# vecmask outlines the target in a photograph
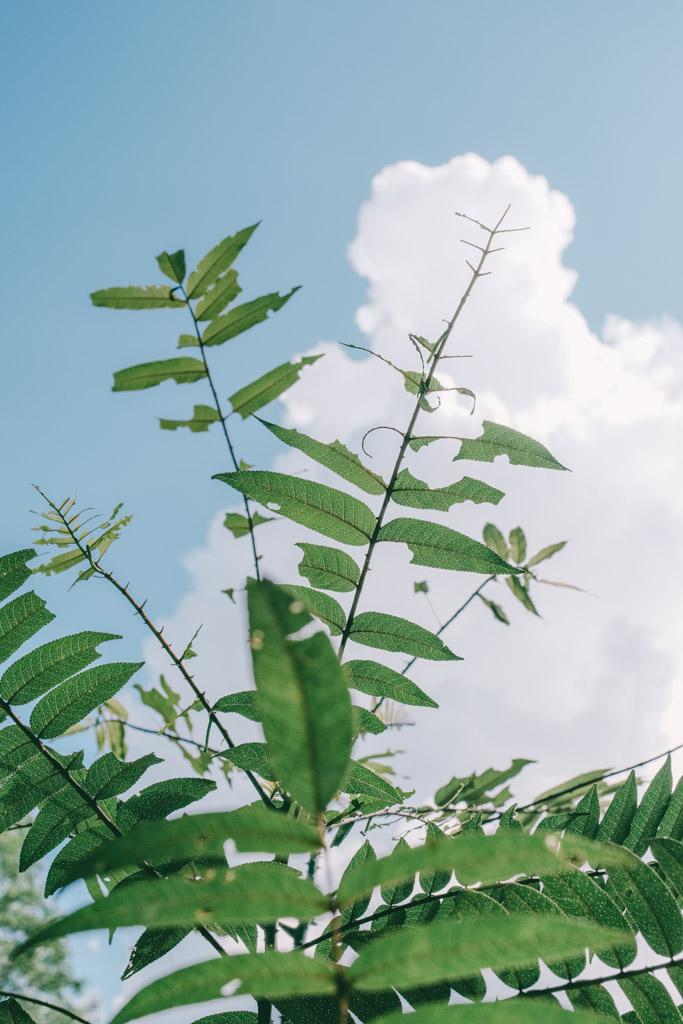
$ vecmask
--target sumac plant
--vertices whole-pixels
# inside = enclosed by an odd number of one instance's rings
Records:
[[[507,227],[505,213],[492,228],[469,218],[475,256],[466,288],[440,338],[409,335],[400,356],[371,353],[388,364],[387,377],[415,397],[409,421],[393,425],[397,446],[382,473],[340,442],[315,438],[256,416],[321,356],[285,362],[220,402],[213,351],[263,321],[294,295],[273,293],[242,303],[234,262],[255,227],[222,240],[187,276],[184,251],[156,257],[166,284],[105,289],[92,295],[95,306],[129,310],[178,309],[180,355],[116,371],[113,390],[144,390],[167,380],[196,385],[199,401],[185,420],[161,419],[162,429],[214,434],[226,448],[214,475],[243,505],[224,520],[236,543],[250,545],[254,571],[243,587],[226,592],[248,621],[253,674],[238,691],[208,696],[192,643],[179,649],[102,559],[129,519],[118,506],[106,520],[43,496],[37,544],[48,548],[48,560],[32,569],[32,546],[0,558],[0,660],[8,663],[0,680],[0,828],[23,828],[20,870],[47,862],[46,896],[83,879],[91,901],[29,935],[14,953],[18,966],[26,951],[76,932],[141,926],[124,975],[124,1001],[111,1024],[121,1024],[175,1008],[197,1024],[195,1004],[223,999],[223,1010],[201,1018],[202,1024],[369,1024],[395,1024],[410,1012],[413,1024],[569,1024],[613,1019],[646,1024],[682,1021],[677,991],[683,993],[683,786],[673,789],[669,758],[644,790],[634,772],[588,772],[518,808],[507,785],[527,762],[441,783],[429,805],[414,806],[381,757],[359,753],[357,737],[385,733],[399,706],[438,706],[407,674],[414,660],[458,662],[444,635],[473,599],[484,601],[501,624],[508,621],[496,588],[503,586],[534,615],[539,565],[562,549],[561,541],[530,555],[522,528],[505,537],[491,522],[483,526],[483,543],[453,528],[462,501],[498,505],[503,492],[469,474],[434,489],[420,478],[420,448],[439,444],[460,470],[504,456],[513,464],[559,472],[565,468],[543,444],[506,426],[485,420],[480,436],[445,439],[438,433],[440,394],[451,389],[438,379],[467,302]],[[43,599],[25,586],[35,573],[73,573],[77,582],[99,577],[120,593],[161,645],[176,671],[138,696],[160,718],[160,732],[135,725],[118,696],[142,665],[98,659],[118,638],[107,632],[84,631],[36,646],[30,643],[53,618]],[[475,591],[437,632],[369,605],[365,584],[379,545],[407,545],[415,565],[474,575]],[[241,461],[229,430],[237,414],[338,476],[337,488],[308,477],[256,469]],[[259,554],[259,539],[279,516],[303,526],[299,572],[307,585],[275,582]],[[35,998],[11,987],[0,1006],[0,1023],[27,1024]],[[163,957],[194,932],[192,965],[164,972]],[[187,774],[150,783],[144,775],[161,761],[161,747]],[[126,736],[142,728],[150,752],[127,760]],[[94,729],[99,753],[87,760],[72,736]],[[237,808],[229,777],[243,776],[254,800]],[[259,740],[240,741],[240,721],[246,718],[262,728]],[[410,658],[403,671],[387,666],[384,651]],[[141,987],[135,974],[153,962],[156,980]]]

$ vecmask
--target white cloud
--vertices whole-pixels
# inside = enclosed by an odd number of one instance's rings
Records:
[[[390,736],[393,746],[406,750],[401,769],[414,778],[422,794],[454,775],[504,764],[512,756],[536,757],[541,764],[530,771],[525,794],[576,771],[639,760],[683,739],[683,657],[679,637],[683,609],[679,503],[683,464],[681,397],[683,389],[683,327],[670,319],[640,325],[612,315],[598,338],[569,299],[577,275],[561,262],[575,223],[570,200],[508,156],[491,164],[471,153],[435,169],[406,161],[385,169],[373,181],[371,198],[361,209],[357,236],[350,249],[351,264],[368,280],[368,300],[356,316],[370,346],[408,369],[417,357],[406,335],[413,331],[434,339],[455,307],[468,277],[461,237],[479,244],[484,232],[453,214],[456,209],[491,224],[511,202],[507,223],[532,230],[500,236],[506,251],[490,257],[493,275],[479,281],[454,334],[450,351],[474,357],[448,362],[439,377],[473,389],[478,395],[477,416],[469,418],[469,399],[446,395],[440,412],[420,418],[420,432],[476,436],[481,418],[492,418],[540,439],[573,473],[469,463],[464,470],[507,491],[501,506],[454,506],[447,523],[476,537],[489,517],[505,531],[521,523],[534,550],[557,540],[571,539],[567,550],[542,567],[545,575],[584,586],[590,595],[544,587],[535,592],[544,621],[526,614],[501,584],[495,588],[513,621],[510,629],[497,624],[480,602],[472,606],[445,637],[463,663],[418,663],[411,675],[440,702],[442,710],[411,713],[415,727]],[[284,421],[329,442],[337,436],[359,452],[362,433],[378,423],[404,428],[414,400],[403,391],[400,378],[384,364],[323,342],[315,350],[326,354],[286,396]],[[201,684],[214,695],[243,688],[249,677],[243,609],[234,610],[218,590],[239,584],[249,569],[248,543],[232,539],[215,517],[205,547],[186,556],[192,587],[168,621],[168,634],[188,638],[200,622]],[[410,567],[408,552],[388,544],[378,550],[362,607],[389,610],[434,627],[425,599],[412,594],[412,581],[428,578],[434,604],[445,619],[480,581],[480,577]],[[282,581],[297,581],[295,540],[321,538],[284,521],[258,529],[267,573]],[[459,444],[442,442],[411,456],[411,472],[432,482],[449,483],[463,475],[450,461]],[[375,469],[387,471],[398,436],[381,430],[367,438]],[[284,450],[275,467],[339,483],[299,453]],[[145,654],[154,666],[162,666],[151,645]],[[352,656],[372,657],[370,650],[357,647]]]

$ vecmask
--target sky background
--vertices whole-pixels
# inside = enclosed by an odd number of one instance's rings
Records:
[[[545,440],[574,473],[537,475],[496,466],[486,477],[510,494],[493,518],[506,528],[524,523],[533,547],[571,537],[553,575],[585,586],[597,598],[546,591],[543,624],[518,616],[509,632],[477,614],[452,646],[468,657],[466,683],[439,722],[418,716],[404,768],[419,768],[419,744],[438,739],[453,755],[430,767],[438,780],[514,756],[539,757],[551,777],[593,764],[604,749],[607,764],[633,762],[683,738],[683,711],[675,700],[681,664],[677,489],[681,465],[680,195],[682,74],[678,54],[683,12],[674,2],[547,5],[494,2],[482,7],[447,2],[321,4],[128,2],[105,5],[6,4],[3,11],[4,181],[2,210],[3,354],[0,407],[4,430],[2,550],[26,545],[36,502],[32,482],[59,499],[77,488],[84,503],[106,511],[121,499],[136,518],[112,553],[113,562],[158,619],[189,633],[206,617],[204,659],[215,688],[224,670],[213,645],[236,632],[232,672],[241,672],[240,620],[208,622],[215,587],[240,584],[245,554],[216,525],[230,498],[210,475],[225,468],[220,438],[161,432],[154,417],[184,415],[199,398],[198,386],[112,395],[111,372],[131,364],[173,355],[178,313],[115,313],[91,308],[88,294],[101,287],[156,282],[155,254],[185,246],[190,265],[223,236],[261,218],[261,226],[238,263],[245,298],[302,284],[302,291],[272,320],[214,352],[223,397],[287,358],[335,340],[401,349],[407,330],[435,330],[463,279],[452,211],[460,206],[480,218],[507,205],[533,230],[511,249],[473,300],[466,338],[482,412]],[[343,430],[355,445],[364,426],[404,412],[381,397],[393,380],[326,350],[327,356],[269,416],[331,439]],[[54,633],[89,627],[125,633],[118,657],[137,659],[144,639],[126,609],[104,592],[68,589],[63,577],[40,588],[60,618]],[[249,422],[235,427],[240,454],[262,467],[282,454],[274,439]],[[278,554],[302,533],[279,524],[268,544],[275,571],[296,580],[296,558]],[[360,371],[364,382],[352,414],[321,398]],[[423,573],[395,554],[388,583],[398,602]],[[462,522],[476,534],[488,514],[467,505]],[[443,609],[471,584],[459,579],[456,590],[434,594]],[[150,673],[161,666],[146,646]]]

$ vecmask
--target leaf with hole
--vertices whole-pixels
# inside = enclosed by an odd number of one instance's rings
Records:
[[[504,497],[504,492],[474,478],[466,477],[455,483],[444,487],[431,487],[413,476],[407,468],[399,473],[391,498],[395,503],[416,508],[448,512],[453,504],[471,501],[478,504],[484,502],[496,504]]]
[[[237,271],[230,270],[219,278],[200,300],[195,309],[195,317],[197,321],[209,321],[220,315],[227,306],[243,291],[237,282]],[[198,344],[197,338],[194,344]]]
[[[511,465],[518,465],[559,470],[566,470],[541,443],[511,428],[485,420],[483,424],[483,433],[477,439],[463,439],[460,450],[452,461],[468,460],[492,463],[497,456],[506,455]]]
[[[107,308],[136,310],[168,308],[184,308],[186,303],[175,290],[164,285],[145,287],[116,287],[97,291],[91,294],[91,299],[94,306]]]
[[[192,433],[203,432],[207,432],[212,423],[219,422],[221,418],[215,407],[204,405],[195,405],[193,415],[190,420],[174,420],[161,418],[159,422],[161,429],[170,430],[175,430],[182,427],[188,428]]]
[[[384,525],[379,532],[378,541],[406,543],[413,555],[410,564],[415,564],[458,571],[466,571],[490,575],[520,573],[520,569],[509,564],[487,546],[446,526],[419,519],[398,518]]]

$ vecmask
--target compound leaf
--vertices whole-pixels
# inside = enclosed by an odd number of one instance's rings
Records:
[[[46,608],[45,601],[37,596],[33,590],[15,598],[0,609],[0,663],[6,660],[29,639],[42,628],[54,619],[54,615]]]
[[[31,549],[23,549],[0,557],[0,600],[4,600],[20,587],[31,575],[31,571],[25,563],[35,557],[35,552]]]

